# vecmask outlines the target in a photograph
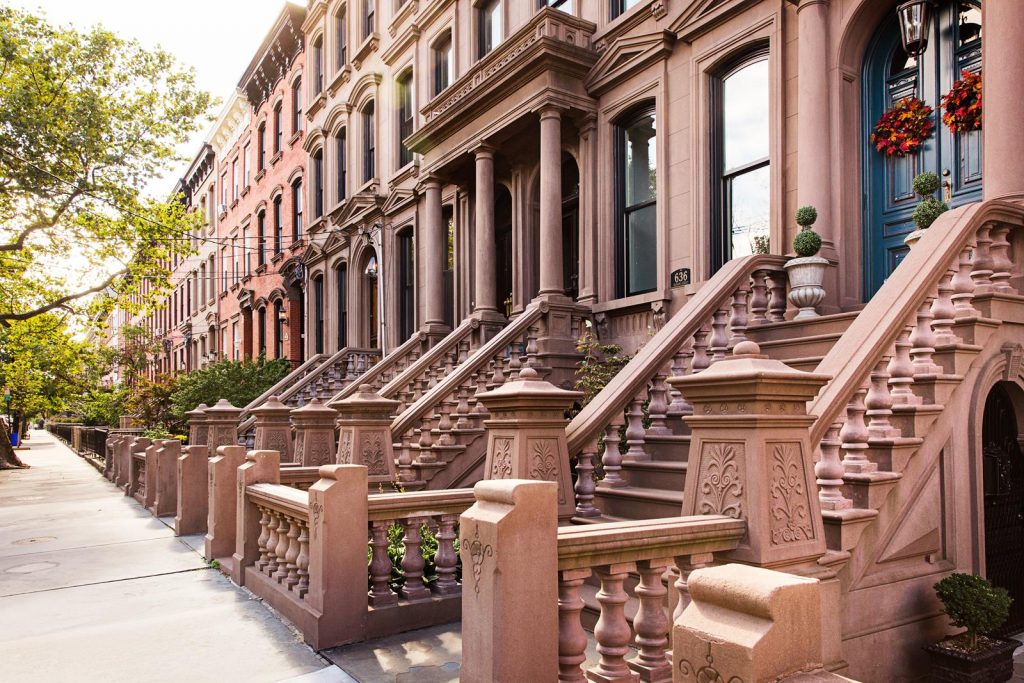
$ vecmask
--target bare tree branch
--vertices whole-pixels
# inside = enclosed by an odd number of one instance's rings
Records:
[[[103,291],[119,278],[127,273],[127,269],[122,269],[112,274],[100,284],[85,290],[63,296],[51,302],[32,310],[18,313],[0,313],[0,325],[8,322],[26,320],[59,308],[67,308],[68,303],[83,297]]]

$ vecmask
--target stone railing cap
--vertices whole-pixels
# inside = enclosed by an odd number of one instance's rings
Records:
[[[324,405],[319,399],[314,397],[305,405],[299,408],[290,410],[290,414],[293,418],[326,417],[333,417],[337,415],[337,411],[333,408]]]
[[[677,387],[691,387],[691,392],[698,387],[722,384],[734,384],[745,381],[763,381],[772,385],[789,384],[807,386],[809,391],[813,388],[811,397],[817,394],[817,390],[832,379],[830,375],[813,373],[795,369],[778,360],[772,359],[761,353],[758,345],[750,341],[737,343],[731,356],[714,363],[700,373],[670,378],[668,382]],[[694,400],[688,394],[687,399]]]
[[[192,410],[185,413],[185,414],[189,421],[193,421],[197,419],[205,418],[205,411],[209,408],[205,403],[201,403]]]
[[[399,405],[399,401],[385,398],[373,391],[372,384],[360,384],[357,392],[341,400],[331,403],[339,412],[386,412],[391,415],[394,408]]]
[[[286,415],[290,413],[291,407],[281,402],[278,395],[275,394],[270,396],[263,404],[249,410],[252,415],[257,416],[280,414]]]
[[[518,378],[490,391],[482,393],[477,398],[487,406],[521,406],[525,408],[548,407],[571,407],[572,403],[584,396],[583,392],[562,389],[545,380],[540,379],[538,374],[534,368],[527,366],[521,369]]]
[[[214,406],[205,409],[205,414],[209,417],[240,414],[243,410],[234,406],[226,399],[221,398]]]

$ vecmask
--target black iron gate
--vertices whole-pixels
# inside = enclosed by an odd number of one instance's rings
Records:
[[[1007,589],[1013,599],[1008,620],[1000,632],[1005,635],[1024,631],[1024,457],[1018,437],[1017,422],[1013,404],[1007,391],[1002,385],[995,385],[986,400],[982,431],[984,484],[986,569],[987,577],[993,584]]]

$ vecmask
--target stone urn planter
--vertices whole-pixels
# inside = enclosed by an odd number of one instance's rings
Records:
[[[984,637],[984,642],[989,648],[981,652],[970,653],[956,647],[959,636],[954,636],[924,648],[930,660],[929,680],[938,683],[1000,683],[1010,680],[1013,675],[1013,651],[1022,645],[1019,641],[988,637]]]
[[[796,211],[796,221],[802,228],[793,241],[793,248],[798,257],[789,260],[784,266],[787,272],[790,286],[788,299],[791,304],[799,309],[794,319],[804,319],[817,317],[816,307],[823,302],[826,294],[823,285],[825,270],[829,264],[828,260],[816,255],[821,247],[821,238],[811,227],[816,220],[817,213],[813,206],[805,206]]]

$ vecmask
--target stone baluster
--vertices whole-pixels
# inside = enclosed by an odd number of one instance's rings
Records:
[[[675,604],[672,614],[672,624],[677,621],[691,601],[687,583],[691,573],[696,570],[710,565],[714,558],[712,553],[703,553],[691,555],[678,556],[674,558],[676,567],[677,577],[673,585],[675,592],[674,600]]]
[[[933,316],[931,310],[932,297],[928,296],[920,305],[917,312],[917,323],[911,332],[909,340],[912,345],[910,352],[913,362],[913,372],[915,377],[927,376],[941,374],[942,369],[934,363],[932,359],[935,349],[936,338],[931,326]]]
[[[535,369],[539,368],[538,351],[538,341],[539,331],[536,326],[529,326],[527,333],[526,351],[527,359],[527,365]]]
[[[670,385],[670,393],[671,401],[667,410],[667,415],[674,418],[680,418],[693,413],[693,407],[679,391]],[[687,365],[692,352],[692,339],[686,341],[680,351],[673,356],[671,372],[671,377],[679,377],[687,374]]]
[[[629,485],[621,476],[622,455],[620,447],[620,427],[624,421],[622,416],[617,413],[605,428],[604,435],[604,450],[602,461],[605,477],[601,482],[602,486],[615,487],[623,487]]]
[[[259,557],[254,565],[257,570],[262,572],[268,563],[268,544],[271,536],[271,532],[269,528],[270,516],[266,508],[259,506],[258,509],[261,515],[259,523],[261,530],[260,534],[257,540],[257,545],[259,552]]]
[[[787,304],[786,290],[787,278],[785,271],[777,271],[769,273],[770,286],[769,289],[770,293],[769,304],[769,319],[773,322],[780,322],[785,320],[785,316]]]
[[[891,361],[890,356],[883,356],[877,363],[870,376],[870,385],[865,398],[866,415],[868,419],[868,431],[871,439],[890,439],[899,437],[899,430],[892,426],[889,419],[893,413],[892,408],[893,402],[889,386],[890,375],[886,368]]]
[[[283,514],[279,512],[274,512],[278,519],[278,539],[274,552],[277,559],[277,569],[272,576],[279,584],[288,577],[288,563],[287,556],[289,544],[289,538],[288,536],[290,525],[288,518]]]
[[[456,409],[456,417],[455,429],[460,430],[470,429],[472,424],[469,418],[470,412],[470,408],[468,398],[468,388],[464,383],[458,387],[458,403]]]
[[[941,278],[937,288],[937,296],[931,306],[931,313],[933,317],[932,326],[936,345],[942,346],[957,343],[958,339],[952,331],[952,327],[956,313],[952,300],[953,287],[951,281],[955,270],[949,270]]]
[[[598,664],[590,671],[599,681],[629,680],[632,676],[626,658],[630,650],[629,645],[632,633],[624,612],[625,604],[629,598],[623,587],[623,583],[636,568],[636,562],[624,562],[619,564],[599,566],[593,569],[600,582],[600,588],[596,596],[600,606],[600,615],[594,629],[594,635],[597,642],[597,650],[600,656]]]
[[[1014,265],[1010,255],[1010,244],[1008,240],[1010,226],[1004,223],[995,223],[990,233],[992,239],[991,252],[993,263],[992,267],[993,271],[991,278],[993,292],[1015,293],[1013,288],[1009,283]]]
[[[648,410],[650,425],[647,429],[647,435],[666,435],[672,433],[667,424],[667,418],[669,386],[666,381],[667,375],[664,370],[660,370],[654,375],[649,394],[650,399]]]
[[[412,470],[413,459],[411,441],[411,432],[407,432],[402,435],[399,445],[398,466],[398,477],[400,481],[407,482],[415,480],[415,475]]]
[[[415,600],[430,597],[430,592],[424,583],[423,573],[425,562],[421,553],[422,540],[420,530],[425,520],[419,517],[411,517],[404,522],[405,531],[403,541],[405,547],[401,567],[406,580],[400,590],[400,594],[404,599]]]
[[[693,343],[693,358],[691,366],[692,370],[692,374],[697,374],[703,370],[710,366],[710,359],[708,355],[708,339],[710,332],[707,324],[703,324],[694,334]]]
[[[840,438],[841,423],[838,422],[830,426],[820,444],[821,456],[814,469],[819,492],[819,498],[821,509],[834,511],[852,508],[852,501],[842,494],[841,488],[844,484],[844,467],[839,455],[841,443]]]
[[[509,346],[509,354],[508,367],[509,377],[508,381],[517,381],[519,377],[519,372],[522,366],[520,358],[520,352],[521,344],[513,342]]]
[[[417,458],[418,463],[433,463],[438,460],[432,449],[433,443],[432,431],[433,419],[433,410],[429,409],[424,415],[421,421],[419,445],[419,452]]]
[[[363,353],[358,354],[355,371],[357,376],[361,376],[365,372],[367,368],[367,354]]]
[[[433,588],[435,593],[442,595],[449,595],[461,593],[461,587],[455,578],[458,557],[455,548],[454,541],[456,537],[454,529],[459,515],[447,514],[440,516],[439,526],[437,536],[437,550],[435,556],[435,564],[438,577]]]
[[[458,346],[459,352],[459,363],[460,365],[468,359],[470,351],[469,339],[464,339],[459,342]]]
[[[751,319],[750,324],[753,326],[758,326],[766,324],[769,321],[766,314],[768,309],[768,287],[766,283],[767,275],[767,271],[759,270],[754,272],[752,276],[750,306]]]
[[[921,399],[914,394],[911,388],[914,382],[913,364],[910,355],[910,349],[912,345],[909,340],[910,328],[906,327],[901,331],[894,345],[895,351],[887,367],[887,371],[890,375],[889,384],[891,388],[891,396],[893,405],[920,405]]]
[[[580,666],[585,662],[588,637],[580,620],[580,616],[585,604],[579,594],[581,585],[592,573],[590,569],[575,569],[559,571],[558,604],[559,616],[558,661],[558,683],[583,683],[587,680]]]
[[[747,308],[749,291],[746,286],[742,286],[734,292],[732,297],[731,312],[729,320],[729,326],[731,334],[729,340],[729,346],[733,348],[736,344],[746,340],[746,332],[748,325],[748,312]]]
[[[582,517],[593,517],[598,516],[602,513],[593,505],[593,501],[596,488],[596,483],[593,476],[594,468],[594,462],[597,456],[598,448],[597,440],[593,440],[585,446],[578,456],[576,469],[577,475],[577,480],[574,487],[576,496],[576,515]]]
[[[352,353],[347,354],[346,361],[346,368],[345,375],[346,379],[350,379],[354,378],[355,374],[355,361]]]
[[[642,560],[637,565],[640,581],[634,592],[640,605],[632,624],[636,633],[635,642],[639,653],[637,657],[629,662],[629,667],[640,675],[641,681],[662,681],[671,679],[672,666],[666,655],[668,644],[669,621],[664,608],[667,591],[662,581],[662,577],[670,563],[669,559]]]
[[[392,563],[388,553],[388,532],[391,522],[387,521],[376,520],[371,523],[371,558],[369,566],[371,585],[369,596],[369,603],[375,607],[381,607],[397,603],[398,597],[391,589],[389,584],[392,571]]]
[[[268,577],[273,577],[278,569],[278,562],[277,547],[280,540],[279,531],[279,519],[277,513],[268,509],[267,512],[269,518],[267,527],[269,532],[268,539],[266,543],[267,559],[266,563],[264,567],[265,573]]]
[[[289,540],[285,556],[287,575],[283,582],[287,587],[290,590],[297,586],[299,580],[297,559],[299,554],[299,525],[297,520],[293,518],[289,518],[289,530],[287,536]]]
[[[725,358],[728,347],[728,337],[726,333],[727,320],[729,313],[727,309],[721,308],[716,311],[713,316],[712,329],[709,343],[712,356],[712,363]]]
[[[300,521],[299,538],[298,536],[299,551],[296,561],[298,579],[298,583],[295,590],[299,595],[300,599],[305,597],[309,588],[309,533],[308,524]]]
[[[438,437],[437,446],[450,446],[455,443],[451,433],[452,425],[450,417],[450,404],[446,401],[441,401],[439,406],[440,412],[440,417],[438,421]]]
[[[491,378],[490,385],[493,388],[497,388],[502,386],[506,383],[506,378],[504,372],[504,359],[500,353],[492,360],[493,368],[493,373]]]
[[[839,434],[842,450],[844,454],[842,464],[845,472],[858,474],[871,473],[877,471],[877,465],[869,460],[866,456],[869,434],[864,418],[865,411],[864,400],[867,388],[861,387],[855,393],[847,408],[847,418]]]
[[[642,399],[636,396],[630,404],[627,413],[627,425],[625,434],[627,447],[625,458],[636,461],[644,461],[651,459],[645,448],[645,431],[643,425]]]
[[[486,419],[489,413],[486,407],[478,397],[488,391],[487,373],[485,370],[481,370],[476,373],[476,380],[477,386],[474,395],[475,406],[473,410],[475,418],[479,420]]]
[[[972,303],[974,294],[974,282],[971,277],[972,263],[972,249],[969,245],[961,251],[955,267],[955,273],[951,282],[954,290],[951,296],[955,311],[955,319],[980,316],[978,311],[974,308]]]
[[[975,294],[988,293],[992,291],[993,258],[991,252],[991,225],[987,223],[979,227],[976,236],[976,246],[974,252],[971,276],[975,286]]]

